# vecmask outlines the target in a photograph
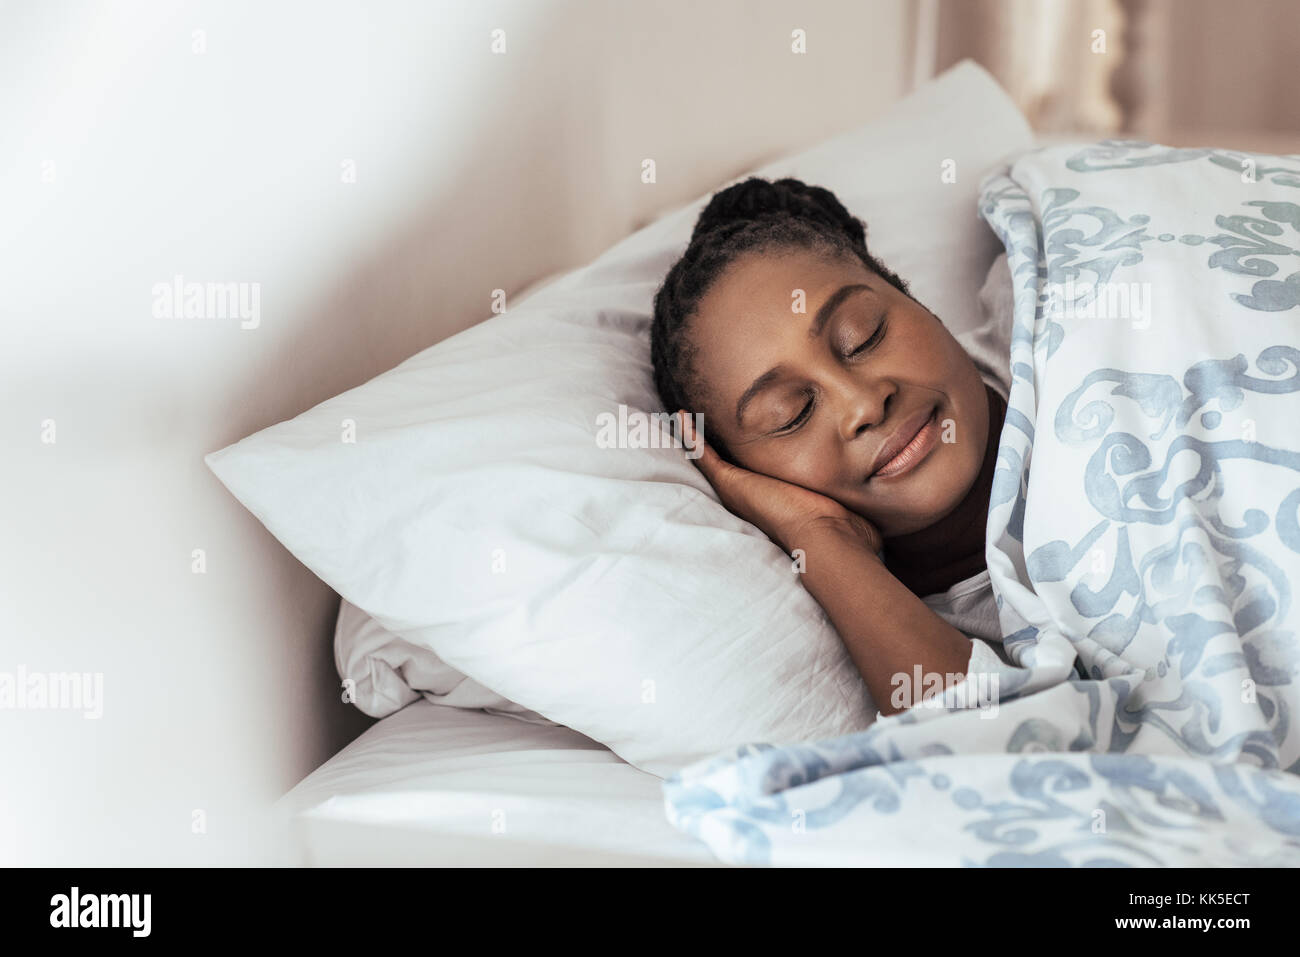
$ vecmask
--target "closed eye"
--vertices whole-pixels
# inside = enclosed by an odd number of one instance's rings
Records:
[[[848,354],[851,357],[864,353],[875,347],[883,339],[886,332],[888,323],[887,320],[882,320],[870,337],[861,345]]]
[[[776,435],[795,430],[805,422],[811,413],[813,402],[811,396],[796,417],[788,423],[776,430]]]
[[[870,337],[846,356],[846,358],[864,354],[877,346],[883,339],[887,331],[888,320],[883,318]],[[773,434],[780,435],[795,431],[810,417],[814,404],[814,400],[811,396],[796,417],[776,430]]]

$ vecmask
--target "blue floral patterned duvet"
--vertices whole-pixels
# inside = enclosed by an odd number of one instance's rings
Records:
[[[663,783],[668,818],[728,863],[1006,866],[1300,865],[1300,503],[1300,158],[1111,141],[1034,150],[985,178],[980,211],[1005,244],[1015,294],[1011,393],[988,520],[987,557],[1011,665],[979,675],[981,694],[936,698],[849,736],[789,746],[750,744],[685,768]]]

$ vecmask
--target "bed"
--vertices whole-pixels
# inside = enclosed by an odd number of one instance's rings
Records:
[[[668,822],[662,779],[627,762],[604,745],[568,727],[537,724],[504,714],[444,704],[427,695],[382,718],[283,796],[272,810],[276,860],[286,866],[726,866],[705,845]],[[563,269],[537,279],[511,297],[516,306],[564,277]]]
[[[625,761],[607,747],[569,727],[538,724],[506,715],[444,705],[422,698],[383,718],[282,797],[273,808],[278,862],[287,865],[332,866],[725,866],[709,846],[686,833],[700,829],[689,794],[666,795],[662,779]],[[724,799],[749,807],[752,794],[732,794],[710,779],[699,792],[717,801],[704,811],[725,813]],[[1246,826],[1222,827],[1227,845],[1246,847],[1256,835]],[[520,302],[559,279],[559,272],[539,280],[515,297]],[[1040,147],[1091,137],[1056,134],[1035,139]],[[714,831],[717,846],[742,845],[739,835]],[[879,848],[862,854],[854,863],[882,863]],[[913,847],[900,839],[897,862],[911,861]],[[757,831],[744,820],[727,825]]]
[[[568,728],[539,725],[481,711],[444,707],[421,699],[376,723],[277,802],[274,811],[278,863],[288,866],[557,866],[720,866],[705,846],[672,827],[665,817],[660,779],[627,764],[606,747]]]

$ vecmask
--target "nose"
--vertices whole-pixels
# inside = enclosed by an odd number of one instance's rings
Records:
[[[864,382],[861,378],[848,374],[842,374],[837,381],[836,390],[840,411],[841,435],[846,442],[854,440],[883,421],[897,392],[897,385],[888,379],[876,377]]]

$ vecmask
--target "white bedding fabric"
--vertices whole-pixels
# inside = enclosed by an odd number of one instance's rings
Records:
[[[274,808],[279,864],[319,866],[478,866],[495,865],[662,866],[719,865],[705,846],[672,827],[665,817],[661,780],[626,763],[607,748],[568,728],[528,724],[515,718],[417,701],[376,723],[277,802]]]
[[[721,865],[707,849],[666,822],[660,779],[628,764],[603,745],[566,727],[534,725],[510,717],[445,706],[421,699],[382,719],[284,796],[275,806],[282,863],[320,866],[525,865]],[[519,302],[563,275],[563,271],[537,281],[516,296]],[[492,812],[505,810],[505,834],[491,833]]]
[[[738,742],[818,739],[867,727],[876,715],[860,676],[823,612],[795,579],[790,558],[755,526],[728,512],[664,427],[640,414],[659,410],[648,362],[648,320],[656,287],[684,247],[711,189],[521,304],[432,346],[371,381],[204,457],[219,479],[294,555],[343,597],[409,644],[430,649],[445,663],[506,700],[600,741],[637,767],[662,776]],[[944,318],[978,314],[977,294],[998,251],[996,237],[975,217],[975,172],[1032,142],[1025,120],[989,75],[968,61],[848,133],[755,171],[766,176],[794,175],[825,186],[870,222],[875,250]],[[955,183],[941,182],[945,156],[961,170]],[[611,419],[618,419],[616,449],[609,448]]]

